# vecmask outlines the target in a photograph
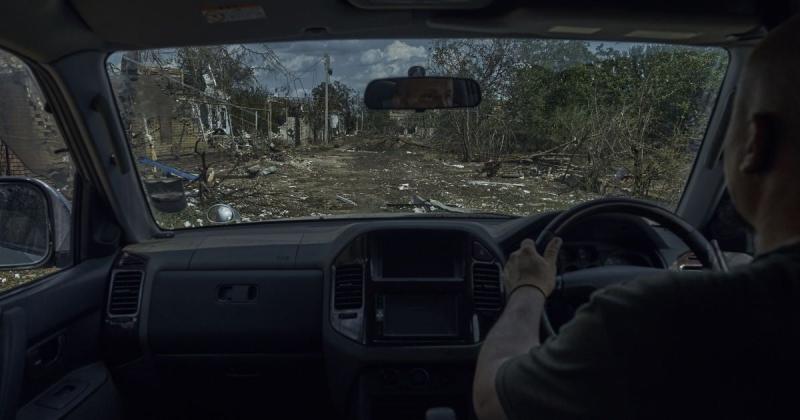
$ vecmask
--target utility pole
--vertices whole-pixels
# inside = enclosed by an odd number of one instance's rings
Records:
[[[332,71],[330,68],[330,58],[328,54],[325,54],[324,58],[325,70],[325,107],[324,116],[325,120],[324,127],[323,143],[328,145],[329,141],[329,132],[328,134],[329,126],[329,90],[330,78]]]
[[[287,91],[287,95],[285,98],[285,116],[286,136],[286,140],[288,143],[289,137],[289,123],[288,119],[289,115],[289,104],[288,89]]]
[[[269,141],[271,137],[272,129],[272,111],[271,102],[270,98],[267,98],[267,117],[268,115],[267,124],[268,128],[267,139]]]

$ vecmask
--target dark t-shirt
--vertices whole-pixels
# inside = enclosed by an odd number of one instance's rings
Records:
[[[633,281],[598,291],[577,313],[573,321],[563,327],[559,335],[527,353],[509,360],[501,366],[495,381],[500,401],[509,419],[626,418],[800,418],[800,244],[760,256],[749,265],[726,273],[669,273],[663,277]]]

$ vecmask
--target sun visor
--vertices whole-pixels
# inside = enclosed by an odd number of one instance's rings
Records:
[[[596,11],[589,15],[582,16],[574,12],[554,11],[526,9],[517,9],[505,14],[493,17],[446,16],[430,17],[427,22],[428,26],[434,29],[491,34],[495,36],[536,36],[561,39],[593,39],[609,41],[631,42],[636,41],[693,44],[722,44],[738,39],[744,34],[753,33],[759,29],[761,22],[754,16],[741,16],[665,14],[654,15],[607,11],[600,13]]]

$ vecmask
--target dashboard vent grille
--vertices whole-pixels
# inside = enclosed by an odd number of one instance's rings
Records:
[[[109,293],[108,312],[109,316],[135,316],[139,311],[141,289],[144,277],[143,271],[125,271],[115,271],[112,276],[111,285],[111,289]]]
[[[363,289],[364,269],[361,264],[350,264],[335,267],[334,294],[334,308],[337,310],[343,310],[358,309],[362,307],[363,303]]]
[[[502,294],[500,284],[500,269],[496,264],[484,263],[475,263],[472,267],[474,307],[476,312],[490,314],[494,315],[500,311],[502,306]]]
[[[145,257],[139,255],[131,254],[126,252],[121,255],[118,261],[117,265],[119,268],[136,269],[144,269],[146,262]]]

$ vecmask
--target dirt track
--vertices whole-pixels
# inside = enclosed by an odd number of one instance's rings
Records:
[[[417,212],[443,211],[425,202],[435,200],[449,206],[493,213],[528,214],[565,207],[591,197],[554,181],[555,176],[526,174],[523,169],[491,179],[480,173],[481,163],[460,163],[450,155],[437,152],[431,149],[395,142],[376,142],[351,140],[337,147],[317,147],[289,150],[285,161],[255,160],[240,164],[235,168],[221,158],[213,165],[217,174],[215,197],[202,201],[196,197],[189,197],[189,208],[181,213],[157,215],[164,227],[178,228],[206,225],[204,209],[215,203],[228,203],[240,211],[244,222],[269,219],[354,213]],[[250,178],[245,169],[256,164],[263,168],[275,168],[275,173]]]

